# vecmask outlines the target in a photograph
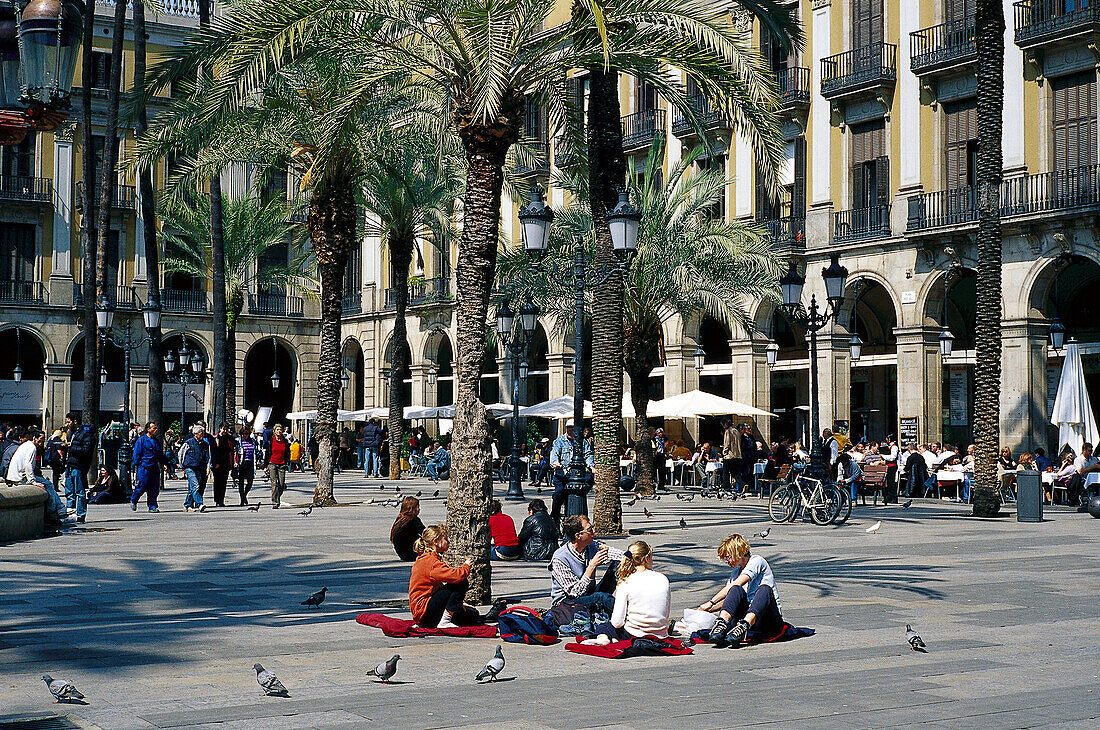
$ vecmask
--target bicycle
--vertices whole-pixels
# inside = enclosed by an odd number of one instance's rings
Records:
[[[773,522],[790,522],[807,513],[813,523],[822,526],[836,521],[844,505],[845,497],[834,484],[826,484],[819,480],[799,475],[791,485],[785,486],[773,493],[769,501],[769,515]]]

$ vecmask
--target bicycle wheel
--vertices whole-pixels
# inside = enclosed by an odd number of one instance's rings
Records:
[[[849,493],[843,489],[838,487],[834,487],[839,492],[840,498],[840,508],[834,521],[835,525],[844,525],[852,514],[853,502]]]
[[[814,495],[815,500],[820,499],[820,503],[815,503],[810,508],[810,518],[813,523],[820,526],[827,525],[836,519],[841,507],[839,490],[829,485],[822,485],[821,490],[815,490]]]
[[[780,523],[790,521],[796,512],[796,491],[789,487],[783,487],[773,492],[770,498],[768,509],[771,520],[776,523]]]

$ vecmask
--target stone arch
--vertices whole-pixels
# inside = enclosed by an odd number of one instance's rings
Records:
[[[860,272],[848,278],[845,288],[845,298],[837,317],[838,324],[850,333],[856,332],[864,344],[864,353],[869,354],[896,353],[896,328],[900,325],[901,313],[897,299],[887,283],[882,277]]]
[[[1019,304],[1017,308],[1024,316],[1039,318],[1052,318],[1054,313],[1046,311],[1057,278],[1070,266],[1090,263],[1100,268],[1100,253],[1090,249],[1082,247],[1069,256],[1041,259],[1034,262],[1026,275],[1024,285],[1021,290]]]
[[[1080,342],[1100,342],[1100,325],[1094,301],[1094,293],[1100,285],[1100,262],[1090,256],[1074,255],[1046,261],[1033,272],[1030,289],[1020,294],[1022,300],[1026,297],[1027,306],[1024,310],[1027,316],[1041,319],[1052,320],[1057,317],[1065,329],[1067,338],[1072,336]]]
[[[893,319],[897,324],[901,324],[902,312],[900,298],[894,290],[892,283],[887,279],[877,272],[866,270],[861,270],[849,273],[845,285],[845,298],[840,310],[838,320],[845,328],[850,320],[852,309],[858,299],[855,293],[855,287],[860,281],[872,282],[883,290],[888,297],[893,311]]]
[[[45,342],[37,331],[24,325],[13,323],[0,327],[0,380],[14,380],[16,373],[15,369],[18,365],[21,380],[32,381],[41,381],[45,379],[46,367],[49,361]]]
[[[28,335],[32,336],[43,351],[45,359],[44,363],[48,365],[57,363],[56,352],[52,342],[37,328],[31,325],[20,322],[12,322],[0,324],[0,332],[12,329],[18,329],[21,333],[21,337]]]
[[[262,335],[249,344],[243,361],[244,393],[244,407],[254,412],[260,407],[268,406],[272,407],[271,422],[284,420],[286,413],[294,409],[299,392],[300,357],[296,347],[284,337],[277,335]],[[278,374],[279,381],[276,387],[272,374]]]
[[[342,391],[341,400],[345,409],[352,410],[358,410],[365,407],[365,395],[366,361],[364,351],[358,339],[353,336],[348,336],[344,340],[341,350],[341,365],[343,369],[341,377],[346,373],[348,377],[348,388]]]

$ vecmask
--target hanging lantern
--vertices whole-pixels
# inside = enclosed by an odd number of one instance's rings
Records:
[[[17,21],[20,45],[20,56],[23,72],[22,101],[33,106],[66,107],[69,101],[80,44],[86,6],[82,0],[20,0],[20,9]]]

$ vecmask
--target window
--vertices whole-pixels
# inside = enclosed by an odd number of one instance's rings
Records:
[[[712,157],[701,157],[696,160],[696,164],[700,171],[715,170],[724,176],[726,167],[726,155],[719,155]],[[727,188],[723,188],[723,194],[707,211],[707,215],[710,219],[719,221],[724,220],[726,207],[725,202]]]
[[[965,100],[943,104],[945,123],[945,166],[946,188],[950,190],[975,186],[977,139],[976,101],[972,98]]]
[[[889,194],[889,160],[886,156],[885,121],[880,119],[850,126],[852,140],[851,203],[853,209],[865,209],[887,204]]]
[[[107,90],[109,86],[112,54],[108,51],[92,50],[92,71],[89,86],[94,89]]]
[[[29,282],[34,280],[35,254],[35,238],[36,226],[31,224],[22,224],[6,223],[0,227],[0,280],[7,281]]]
[[[543,106],[536,100],[528,96],[525,101],[524,128],[524,134],[529,140],[545,143],[548,137],[547,126],[547,116]]]
[[[35,173],[35,147],[36,137],[34,132],[30,132],[19,145],[4,145],[0,154],[0,174],[4,177],[32,177]]]
[[[884,42],[883,22],[884,15],[883,0],[852,0],[851,13],[851,49],[857,49]]]
[[[289,256],[289,246],[285,241],[271,246],[261,253],[257,262],[257,275],[260,276],[264,271],[279,267],[284,267],[288,264]],[[284,286],[267,284],[260,287],[260,292],[275,297],[283,297],[287,294]]]
[[[261,201],[266,204],[274,200],[280,200],[286,203],[287,197],[288,177],[286,169],[268,169],[263,176],[261,190]]]
[[[1055,170],[1068,170],[1097,164],[1097,107],[1096,96],[1097,88],[1095,71],[1089,71],[1052,79],[1050,83],[1053,99],[1053,149]]]
[[[357,245],[352,248],[349,256],[344,278],[344,292],[345,296],[352,295],[359,295],[361,286],[361,248]]]
[[[762,175],[757,174],[756,195],[757,207],[756,216],[758,221],[773,220],[785,218],[805,219],[805,141],[804,137],[799,137],[787,143],[786,159],[777,173],[780,189],[778,199],[773,199],[763,184]]]
[[[657,108],[657,93],[655,88],[649,83],[640,79],[636,79],[635,111],[639,112]]]
[[[777,76],[781,75],[784,70],[788,67],[788,56],[783,50],[772,32],[765,27],[761,27],[761,54],[768,64],[769,69]]]

